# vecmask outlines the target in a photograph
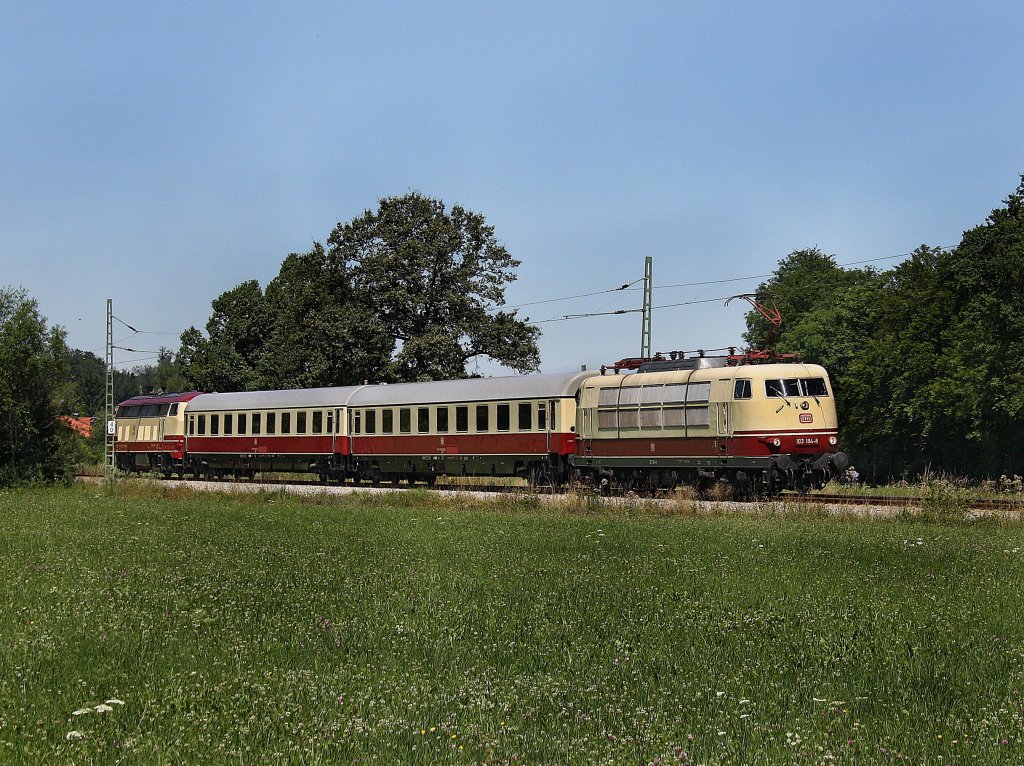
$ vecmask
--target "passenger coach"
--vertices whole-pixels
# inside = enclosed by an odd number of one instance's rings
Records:
[[[350,444],[347,426],[347,401],[361,387],[333,387],[312,389],[204,394],[193,399],[188,410],[187,449],[193,474],[220,478],[226,475],[251,478],[258,472],[315,472],[323,479],[345,477]]]
[[[568,458],[576,452],[576,398],[583,381],[599,373],[583,372],[368,386],[358,389],[349,401],[352,442],[351,457],[354,471],[361,477],[374,480],[406,478],[430,481],[438,475],[523,476],[537,482],[559,481],[569,470]]]

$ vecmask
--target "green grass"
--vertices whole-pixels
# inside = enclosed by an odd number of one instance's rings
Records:
[[[1020,763],[1024,758],[1024,619],[1020,605],[1024,528],[1012,525],[833,519],[808,515],[659,516],[653,511],[545,511],[537,502],[470,504],[409,492],[391,496],[295,499],[276,494],[236,498],[126,487],[113,499],[95,487],[0,492],[0,763],[439,763],[536,764]]]

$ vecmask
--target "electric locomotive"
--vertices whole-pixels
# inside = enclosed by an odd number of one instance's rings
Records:
[[[732,354],[727,356],[639,360],[637,373],[605,375],[585,380],[580,393],[578,450],[572,461],[575,468],[606,483],[667,489],[683,482],[703,489],[718,481],[728,482],[739,495],[772,495],[784,489],[806,490],[820,487],[848,466],[848,457],[838,449],[838,427],[835,404],[827,372],[820,366],[791,361],[756,363],[763,358]]]

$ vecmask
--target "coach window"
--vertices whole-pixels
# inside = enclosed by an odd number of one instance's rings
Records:
[[[487,432],[489,428],[489,405],[476,405],[476,432]]]
[[[206,431],[206,415],[198,415],[198,435],[205,435]]]
[[[446,405],[442,407],[438,407],[435,414],[436,416],[436,430],[440,433],[447,433],[449,429],[449,409]]]
[[[266,428],[265,433],[268,435],[276,434],[277,422],[277,412],[268,412],[266,415]]]
[[[365,430],[366,434],[376,434],[376,410],[369,409],[365,411]]]
[[[547,429],[546,406],[544,402],[539,402],[537,406],[537,420],[538,430],[543,431]]]
[[[210,418],[210,435],[219,435],[219,414],[213,414]]]
[[[429,408],[423,407],[417,408],[417,432],[422,434],[429,432]]]
[[[244,435],[246,432],[246,423],[247,417],[245,413],[239,413],[237,420],[237,435]]]
[[[549,414],[550,422],[549,428],[553,431],[557,429],[557,422],[556,424],[557,416],[557,410],[556,401],[553,400],[549,402],[550,416]]]
[[[352,410],[352,421],[353,419],[352,431],[353,435],[361,435],[361,430],[362,414],[360,410]]]
[[[510,405],[506,403],[496,405],[496,429],[499,431],[510,431]]]
[[[252,435],[261,435],[262,417],[261,413],[252,413],[252,429],[251,431]]]
[[[195,434],[195,422],[196,420],[195,416],[190,416],[188,424],[188,433],[190,436]]]
[[[456,432],[468,432],[468,406],[458,406],[456,409]]]
[[[322,411],[317,410],[312,413],[312,433],[317,434],[323,434],[323,415]]]
[[[399,429],[400,433],[405,434],[411,433],[411,408],[401,408],[399,411]]]
[[[224,415],[224,428],[223,430],[225,435],[231,435],[233,432],[233,414],[228,413]]]
[[[752,388],[750,379],[738,379],[735,381],[734,392],[734,399],[748,399],[752,398]]]
[[[281,434],[291,434],[291,412],[282,412],[281,415]]]
[[[518,427],[520,431],[530,431],[532,428],[532,403],[518,403]]]
[[[307,411],[300,411],[296,413],[296,433],[302,435],[307,434]]]
[[[381,431],[382,434],[392,434],[394,430],[394,411],[389,408],[382,410]]]

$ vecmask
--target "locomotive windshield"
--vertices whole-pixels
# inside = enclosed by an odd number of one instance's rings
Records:
[[[811,378],[801,379],[791,378],[789,379],[773,379],[765,381],[765,388],[766,396],[781,398],[808,396],[817,397],[828,396],[827,388],[823,378]]]

